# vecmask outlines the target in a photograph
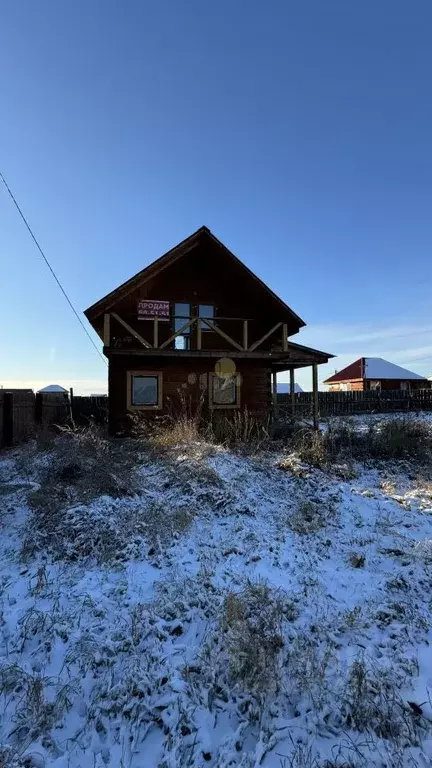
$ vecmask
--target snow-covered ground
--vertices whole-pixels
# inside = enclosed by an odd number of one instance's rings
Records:
[[[25,448],[0,455],[0,766],[42,768],[154,768],[200,767],[329,768],[355,766],[432,766],[432,637],[430,626],[432,588],[432,484],[421,467],[406,463],[384,463],[352,468],[337,466],[332,473],[309,468],[285,454],[240,455],[218,447],[197,444],[167,458],[142,456],[137,493],[119,500],[103,495],[86,504],[71,503],[65,518],[63,547],[32,552],[34,530],[27,496],[38,487],[40,468],[49,466],[50,456],[37,455]],[[98,559],[81,558],[81,552],[97,552]]]

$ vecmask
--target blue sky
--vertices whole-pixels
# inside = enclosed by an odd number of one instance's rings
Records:
[[[0,166],[77,309],[82,310],[204,223],[295,309],[309,324],[294,340],[337,354],[338,359],[320,370],[320,379],[359,356],[381,356],[425,374],[432,374],[431,298],[432,278],[432,5],[429,0],[374,0],[238,1],[167,0],[163,2],[94,0],[4,0],[0,13]],[[85,393],[106,388],[106,369],[82,331],[46,269],[3,189],[0,193],[1,324],[0,345],[0,384],[37,385],[58,382]],[[301,385],[310,388],[309,371],[298,374]]]

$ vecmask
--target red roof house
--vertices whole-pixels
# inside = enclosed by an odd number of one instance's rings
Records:
[[[405,390],[427,388],[431,385],[425,377],[380,358],[372,357],[362,357],[357,360],[324,381],[331,391],[393,390],[400,389]]]

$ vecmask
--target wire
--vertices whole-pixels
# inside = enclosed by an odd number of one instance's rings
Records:
[[[0,170],[0,177],[5,187],[17,210],[36,246],[45,263],[78,321],[92,345],[105,364],[108,365],[107,361],[99,350],[80,317],[80,316],[66,292],[44,253],[29,224],[17,201],[12,192],[3,175]]]

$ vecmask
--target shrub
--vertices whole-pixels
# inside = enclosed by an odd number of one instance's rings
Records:
[[[360,553],[353,552],[349,554],[348,560],[349,564],[354,568],[363,568],[365,564],[366,558],[364,554]]]

